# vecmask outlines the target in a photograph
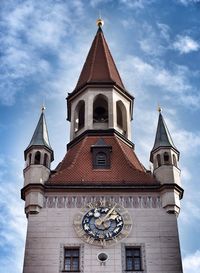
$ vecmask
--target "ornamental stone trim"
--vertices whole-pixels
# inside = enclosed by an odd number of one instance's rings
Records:
[[[143,208],[147,209],[160,208],[162,207],[161,200],[160,196],[150,195],[125,196],[119,196],[115,195],[109,196],[82,196],[68,195],[62,196],[58,195],[60,196],[44,196],[43,205],[44,208],[80,208],[88,204],[88,203],[103,202],[108,202],[115,203],[115,202],[121,205],[125,208]]]

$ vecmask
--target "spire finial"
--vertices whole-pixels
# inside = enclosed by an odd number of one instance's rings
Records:
[[[162,112],[162,109],[158,103],[157,111],[160,113]]]
[[[44,102],[41,108],[41,111],[44,112],[46,108],[44,104]]]
[[[101,18],[101,15],[99,11],[99,19],[97,19],[96,23],[99,28],[102,28],[104,24],[104,22]]]

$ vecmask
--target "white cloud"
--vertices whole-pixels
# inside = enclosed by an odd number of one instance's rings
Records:
[[[183,265],[184,273],[195,273],[200,272],[200,250],[196,250],[196,252],[192,254],[186,256],[183,260]]]
[[[70,47],[72,42],[66,44],[66,39],[73,33],[81,29],[76,27],[82,17],[84,5],[83,5],[82,1],[77,0],[69,3],[67,2],[57,2],[50,0],[43,2],[37,3],[34,1],[29,0],[21,2],[15,3],[10,0],[8,5],[4,5],[2,11],[2,18],[1,25],[4,32],[4,38],[1,44],[1,52],[3,52],[1,59],[1,71],[0,90],[1,90],[0,97],[1,103],[7,105],[12,105],[15,101],[16,95],[25,90],[30,89],[25,87],[27,81],[33,76],[35,82],[43,82],[57,73],[57,68],[62,62],[59,58],[60,51],[64,48]],[[54,71],[53,73],[50,66],[54,65]],[[44,52],[49,53],[46,57]]]
[[[149,5],[155,1],[156,0],[120,0],[121,3],[125,5],[129,8],[138,9],[143,9],[145,6]]]
[[[200,3],[200,0],[177,0],[177,1],[186,6],[188,6],[190,4],[195,4]]]
[[[196,41],[189,36],[184,36],[178,35],[175,42],[173,43],[173,47],[174,49],[179,51],[181,55],[182,54],[186,54],[189,53],[193,51],[198,51],[200,47],[200,46],[199,42]]]
[[[149,55],[158,56],[162,55],[169,48],[170,38],[170,29],[168,25],[161,23],[157,23],[154,27],[146,23],[142,24],[144,25],[139,26],[142,30],[141,32],[142,38],[139,39],[139,43],[142,50]]]
[[[127,84],[129,90],[133,85],[137,92],[137,96],[144,99],[148,96],[156,95],[157,92],[163,92],[163,98],[167,101],[172,100],[178,104],[183,105],[187,107],[199,108],[200,104],[200,96],[193,87],[190,83],[190,77],[197,77],[191,73],[193,71],[189,71],[187,67],[180,66],[174,65],[170,70],[165,68],[161,63],[155,62],[152,65],[150,62],[146,62],[140,58],[130,55],[125,57],[121,64],[120,71],[122,71],[122,77]],[[153,94],[150,93],[153,92]]]
[[[198,154],[200,150],[200,132],[191,132],[184,130],[179,130],[173,133],[175,139],[178,146],[181,147],[181,151],[184,153],[188,153],[192,151],[192,153],[190,153],[190,156],[194,156]]]
[[[107,3],[113,1],[111,0],[90,0],[90,5],[95,8],[97,6],[100,4],[103,5],[101,4]]]

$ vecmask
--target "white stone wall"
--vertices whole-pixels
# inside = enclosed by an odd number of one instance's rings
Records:
[[[55,195],[50,197],[54,202],[49,202],[47,197],[44,208],[42,208],[38,214],[30,214],[28,218],[28,226],[25,256],[24,269],[23,273],[58,273],[62,272],[63,266],[63,250],[64,246],[81,246],[81,272],[88,273],[104,272],[105,273],[122,273],[124,268],[124,246],[127,245],[141,246],[143,257],[143,273],[182,273],[177,224],[177,220],[175,214],[167,214],[160,204],[156,194],[148,193],[150,194],[132,195],[130,199],[130,194],[118,195],[113,196],[114,201],[116,199],[120,203],[126,204],[127,209],[131,216],[133,223],[132,230],[127,238],[112,246],[104,248],[90,245],[82,241],[77,235],[73,227],[73,223],[74,215],[80,211],[81,202],[74,201],[76,194],[70,197],[71,202],[60,204],[55,201]],[[101,265],[96,256],[101,252],[106,252],[109,257],[105,265]],[[87,197],[82,199],[78,199],[87,202]],[[151,201],[145,202],[148,200],[155,200]],[[126,200],[129,200],[128,204]]]

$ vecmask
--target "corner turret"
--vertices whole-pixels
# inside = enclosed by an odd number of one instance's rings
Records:
[[[165,191],[163,191],[162,199],[163,207],[165,207],[168,213],[179,213],[180,207],[180,203],[179,199],[180,199],[182,195],[182,191],[178,191],[181,189],[180,176],[180,169],[178,168],[179,154],[180,154],[173,141],[169,131],[162,115],[160,107],[159,110],[159,115],[157,128],[155,140],[153,148],[150,155],[150,160],[153,164],[153,173],[158,181],[165,186]]]
[[[54,154],[49,141],[47,126],[44,113],[45,108],[42,106],[42,112],[32,138],[28,146],[24,152],[25,162],[26,165],[24,171],[24,185],[22,198],[26,200],[25,206],[25,210],[26,214],[31,213],[38,213],[40,208],[43,204],[43,197],[41,187],[44,183],[44,182],[48,180],[50,173],[50,165],[54,158]],[[35,189],[40,185],[40,190]],[[29,189],[28,191],[24,190],[25,188]]]

